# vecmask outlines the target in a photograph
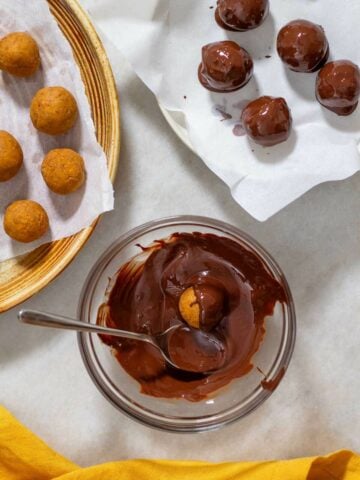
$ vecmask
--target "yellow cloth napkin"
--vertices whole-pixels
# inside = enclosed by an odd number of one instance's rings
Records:
[[[349,451],[341,451],[325,457],[314,457],[283,461],[251,462],[216,464],[201,462],[158,461],[136,460],[110,463],[88,468],[82,468],[60,456],[23,426],[4,408],[0,407],[0,480],[125,480],[341,480],[360,480],[360,457]]]

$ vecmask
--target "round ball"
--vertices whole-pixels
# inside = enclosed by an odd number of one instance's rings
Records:
[[[328,63],[319,72],[316,83],[316,96],[318,100],[324,107],[337,114],[343,116],[350,115],[357,107],[360,95],[360,70],[358,66],[352,62],[347,60],[341,60]]]
[[[282,61],[293,71],[309,73],[320,69],[325,63],[329,55],[329,45],[324,31],[321,26],[308,21],[299,19],[292,21],[283,27],[280,31],[277,38],[277,51]]]
[[[188,325],[194,328],[210,331],[220,322],[224,315],[225,297],[223,291],[209,284],[198,284],[188,288],[181,294],[179,301],[179,310],[182,317]]]
[[[49,221],[47,213],[41,205],[36,202],[29,200],[19,200],[10,204],[6,210],[4,218],[4,231],[14,240],[24,243],[28,243],[36,240],[43,236],[47,231],[49,227]]]
[[[20,169],[23,163],[23,153],[21,147],[15,138],[9,133],[5,131],[0,130],[0,182],[8,181],[16,175]]]
[[[76,101],[74,97],[69,91],[62,87],[47,87],[38,91],[31,103],[30,113],[32,122],[36,129],[44,133],[51,135],[59,135],[68,132],[75,124],[78,114],[78,109]]]
[[[199,79],[202,85],[209,90],[217,92],[229,92],[237,90],[246,85],[251,78],[253,73],[253,62],[248,52],[235,42],[231,41],[219,41],[203,46],[202,51],[202,62],[199,67],[198,73]]]
[[[43,178],[49,189],[58,194],[65,195],[72,193],[79,189],[83,184],[85,180],[85,168],[83,158],[76,152],[70,149],[55,149],[49,152],[45,157],[42,164],[41,171]]]
[[[241,120],[247,135],[255,142],[263,146],[272,146],[278,144],[287,140],[291,132],[292,121],[291,114],[286,102],[284,98],[276,98],[268,96],[263,96],[249,103],[242,112]]]
[[[269,11],[269,0],[218,0],[218,5],[215,14],[215,19],[220,26],[228,30],[240,31],[244,31],[256,28],[262,24],[266,17]]]
[[[0,69],[19,77],[28,77],[34,74],[38,69],[40,65],[40,55],[38,46],[36,42],[28,33],[22,32],[15,32],[3,37],[0,41]]]

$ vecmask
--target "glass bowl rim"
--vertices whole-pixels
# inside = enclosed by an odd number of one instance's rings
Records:
[[[283,316],[287,321],[277,353],[272,366],[277,365],[274,374],[274,378],[288,368],[294,350],[296,335],[296,318],[294,302],[289,285],[283,272],[271,255],[252,237],[238,228],[225,222],[204,216],[178,215],[158,219],[145,223],[126,232],[108,246],[91,269],[85,281],[80,297],[78,308],[78,318],[85,322],[84,309],[89,296],[96,286],[101,274],[100,270],[110,263],[114,256],[140,236],[164,227],[187,226],[212,228],[243,241],[266,261],[267,267],[271,266],[280,278],[286,294],[287,302],[283,304]],[[101,376],[91,356],[95,351],[92,346],[92,353],[88,344],[92,344],[92,337],[90,333],[78,332],[78,344],[83,362],[89,375],[98,389],[113,406],[129,417],[149,427],[176,433],[193,433],[214,430],[243,418],[255,410],[271,396],[273,390],[263,388],[259,385],[254,391],[233,407],[219,413],[197,417],[187,417],[186,419],[151,413],[135,403],[127,400],[125,395],[116,394]],[[247,401],[249,405],[242,405]],[[285,329],[288,333],[283,335]]]

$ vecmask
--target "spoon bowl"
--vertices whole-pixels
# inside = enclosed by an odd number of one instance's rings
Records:
[[[208,374],[224,366],[225,360],[225,351],[224,347],[219,339],[209,333],[196,330],[181,324],[171,326],[166,330],[160,334],[155,336],[86,323],[56,314],[41,312],[33,310],[21,310],[18,314],[18,319],[23,323],[38,326],[94,333],[101,335],[106,335],[140,341],[150,344],[159,350],[165,361],[174,368],[183,371],[199,374]]]

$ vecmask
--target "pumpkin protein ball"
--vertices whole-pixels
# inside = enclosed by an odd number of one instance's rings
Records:
[[[12,135],[6,131],[0,130],[0,182],[4,182],[9,180],[17,174],[21,167],[23,163],[23,153],[20,145],[16,139]]]
[[[46,87],[39,90],[34,97],[31,104],[30,113],[32,122],[35,128],[41,132],[51,135],[60,135],[69,131],[74,125],[78,116],[78,110],[77,103],[73,95],[65,88],[57,86]]]
[[[238,44],[232,41],[221,41],[208,44],[202,47],[202,61],[199,66],[198,71],[198,77],[201,84],[206,88],[211,91],[223,93],[230,92],[240,89],[246,85],[250,80],[253,74],[253,62],[248,52]]]
[[[208,331],[213,330],[225,315],[225,296],[222,290],[210,284],[196,284],[185,289],[180,297],[178,306],[181,317],[189,326],[196,329],[200,329]]]
[[[84,162],[83,158],[76,151],[66,148],[51,150],[45,157],[41,167],[41,171],[43,178],[49,189],[58,194],[65,195],[72,193],[79,189],[83,184],[86,176]]]
[[[320,104],[324,107],[340,116],[346,116],[352,114],[357,108],[360,96],[360,71],[359,66],[348,60],[339,60],[330,62],[323,67],[318,74],[316,84],[316,97]]]
[[[44,235],[48,231],[49,225],[48,215],[42,206],[37,202],[30,200],[19,200],[10,204],[7,208],[4,217],[4,229],[8,236],[17,241],[24,243],[29,243],[38,239]]]
[[[329,44],[323,27],[307,20],[302,19],[298,19],[290,22],[280,29],[277,38],[277,51],[283,63],[291,70],[297,72],[310,73],[319,70],[327,61],[329,54]]]
[[[34,74],[38,69],[40,65],[40,55],[38,45],[31,35],[25,32],[15,32],[7,35],[0,40],[0,69],[12,75],[20,77],[28,77]]]
[[[270,147],[286,141],[289,137],[291,133],[292,123],[292,119],[290,110],[285,99],[280,97],[262,96],[250,102],[244,109],[241,116],[241,120],[246,133],[254,142],[265,147]]]
[[[269,12],[269,0],[218,0],[215,15],[215,19],[219,26],[227,30],[234,31],[247,31],[256,28],[262,24],[266,18]]]

